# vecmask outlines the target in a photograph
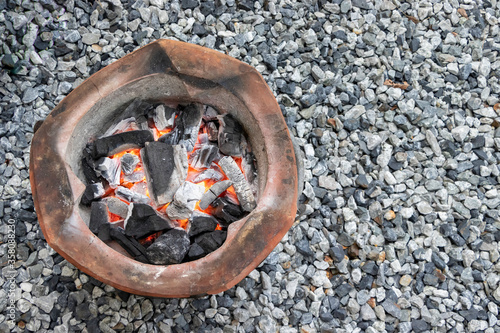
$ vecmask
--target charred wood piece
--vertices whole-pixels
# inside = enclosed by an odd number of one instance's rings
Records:
[[[220,230],[214,230],[216,231],[205,233],[200,235],[195,238],[195,243],[199,245],[207,254],[212,252],[219,248],[223,244],[225,240],[227,235],[226,231]]]
[[[173,146],[162,142],[148,142],[141,151],[141,155],[149,191],[157,205],[160,206],[172,201],[174,195],[178,189],[184,182],[187,177],[188,164],[186,151],[182,146],[178,145]]]
[[[148,259],[146,249],[138,241],[131,237],[126,236],[123,229],[115,226],[110,226],[110,235],[111,239],[116,241],[128,253],[136,260],[145,263],[151,263]]]
[[[143,170],[138,170],[129,175],[124,175],[123,179],[125,182],[134,183],[140,182],[144,180],[145,178],[145,174]]]
[[[95,140],[93,144],[93,148],[92,157],[95,159],[108,156],[108,157],[125,150],[144,147],[145,143],[148,142],[154,141],[154,137],[151,131],[147,130],[138,130],[134,131],[130,131],[117,134],[111,136],[105,137]]]
[[[81,163],[84,176],[87,181],[88,184],[97,183],[101,181],[96,173],[95,168],[96,168],[95,161],[92,156],[93,146],[92,144],[88,144],[83,151]]]
[[[249,184],[234,159],[228,156],[226,156],[219,160],[219,165],[228,178],[228,179],[232,181],[237,196],[244,211],[251,212],[256,206],[256,202],[253,193],[250,188]]]
[[[87,185],[85,190],[82,196],[81,201],[82,204],[87,206],[91,204],[91,202],[97,199],[100,199],[105,194],[105,190],[103,185],[99,182],[100,183],[96,183],[88,185]]]
[[[128,208],[130,212],[125,220],[125,235],[133,237],[137,239],[156,232],[169,229],[173,229],[169,221],[159,216],[155,210],[151,206],[144,204],[137,204],[132,203]]]
[[[120,183],[120,159],[111,159],[107,157],[99,159],[96,163],[96,169],[100,174],[109,184],[111,188],[116,188]]]
[[[206,131],[208,138],[211,142],[217,142],[219,134],[217,126],[215,123],[211,121],[206,124]]]
[[[216,119],[220,114],[216,109],[211,106],[205,106],[205,110],[203,116],[203,120],[207,121],[211,121]]]
[[[219,116],[219,120],[220,124],[218,134],[218,140],[219,150],[224,154],[230,156],[241,156],[241,146],[242,136],[243,130],[241,126],[229,113],[223,116]]]
[[[202,247],[196,243],[192,243],[186,256],[188,261],[196,260],[201,258],[205,256],[206,254]]]
[[[128,207],[129,205],[116,197],[107,197],[103,199],[103,201],[107,206],[109,212],[118,216],[125,219],[127,217],[128,213]]]
[[[165,130],[167,128],[173,128],[175,119],[175,116],[176,110],[172,108],[164,106],[162,103],[155,108],[155,110],[153,118],[156,128],[161,131],[161,130]]]
[[[198,104],[191,104],[184,107],[180,112],[176,120],[176,126],[174,130],[160,137],[158,141],[174,145],[177,144],[184,146],[187,152],[191,152],[193,149],[198,136],[198,133],[200,128],[203,112],[202,106]]]
[[[172,229],[164,233],[159,237],[156,240],[152,245],[147,248],[147,256],[150,262],[154,264],[161,264],[165,265],[172,264],[177,264],[181,262],[189,251],[190,242],[187,234],[183,229]]]
[[[211,186],[209,190],[204,193],[200,201],[199,206],[202,210],[203,210],[207,209],[210,204],[220,195],[229,188],[232,184],[233,183],[229,180],[223,180],[225,181],[218,182]]]
[[[114,135],[114,134],[124,132],[129,129],[134,130],[138,130],[138,127],[136,123],[136,119],[134,117],[130,117],[122,120],[107,130],[104,135],[100,136],[102,137],[100,138],[107,137]]]
[[[138,128],[138,129],[143,130],[151,130],[149,129],[148,118],[147,120],[146,116],[142,115],[143,116],[138,117],[136,121]]]
[[[223,179],[224,175],[218,171],[213,169],[206,169],[200,173],[195,176],[192,180],[188,179],[194,183],[198,183],[201,182],[205,180],[210,180],[219,181]]]
[[[212,216],[207,214],[195,212],[192,217],[188,234],[190,238],[198,235],[202,233],[214,231],[216,228],[218,223],[216,219]]]
[[[116,188],[115,193],[116,196],[126,201],[136,203],[148,204],[151,200],[148,196],[135,192],[125,187],[120,186]]]
[[[124,174],[127,175],[131,175],[134,171],[140,161],[139,157],[133,154],[127,153],[120,158],[121,168]]]
[[[239,206],[233,204],[222,198],[217,198],[211,205],[214,209],[212,212],[213,216],[218,220],[221,225],[226,227],[230,224],[238,220],[244,216],[244,212],[240,208]]]
[[[109,227],[110,227],[108,210],[106,204],[103,202],[98,202],[94,201],[91,205],[91,211],[90,215],[89,228],[91,232],[92,232],[103,241],[109,241]]]
[[[212,144],[205,144],[200,147],[200,149],[195,150],[191,155],[191,167],[197,170],[201,170],[209,167],[213,161],[217,160],[220,156],[219,154],[219,150],[217,146]]]
[[[174,199],[167,208],[166,211],[167,214],[170,219],[179,220],[186,219],[190,217],[195,208],[196,204],[201,198],[206,188],[202,185],[199,185],[188,182],[184,182],[179,188],[175,194]]]

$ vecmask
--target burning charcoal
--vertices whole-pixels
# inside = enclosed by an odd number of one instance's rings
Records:
[[[141,151],[141,156],[144,166],[149,192],[158,206],[163,205],[171,201],[178,188],[183,184],[187,176],[188,163],[186,150],[182,146],[176,145],[172,146],[161,142],[149,142]]]
[[[125,220],[125,235],[133,237],[140,238],[158,231],[160,231],[172,228],[169,221],[159,216],[155,210],[151,206],[144,204],[131,203],[128,208],[130,212]]]
[[[147,204],[151,201],[149,197],[145,195],[135,192],[125,187],[120,186],[116,188],[115,193],[116,196],[126,201],[130,202]]]
[[[108,137],[114,135],[114,134],[124,132],[129,129],[136,130],[138,129],[136,122],[136,119],[133,117],[129,117],[131,118],[124,119],[112,127],[108,129],[102,137]]]
[[[216,117],[220,115],[218,111],[214,108],[211,106],[206,106],[205,109],[203,116],[203,119],[206,121],[210,121],[216,119]]]
[[[218,140],[219,150],[224,154],[230,156],[240,156],[241,152],[240,143],[241,145],[242,135],[243,131],[240,125],[229,113],[223,116],[219,116],[220,125],[219,130],[219,135]]]
[[[93,155],[91,153],[93,149],[91,144],[89,144],[83,151],[83,156],[81,161],[82,169],[83,173],[88,184],[97,183],[101,181],[95,171],[95,162],[91,155]]]
[[[194,183],[198,183],[201,182],[205,180],[212,180],[219,181],[223,179],[223,174],[213,169],[207,169],[200,173],[195,176],[192,180],[188,179]]]
[[[102,183],[98,182],[100,183],[96,183],[88,185],[85,190],[82,196],[81,201],[82,204],[87,206],[91,204],[92,201],[101,198],[105,193],[104,187],[103,187]]]
[[[193,243],[190,247],[188,252],[187,255],[188,260],[196,260],[205,256],[205,252],[202,247],[197,244],[198,243]]]
[[[208,137],[209,140],[213,142],[217,142],[218,140],[218,136],[219,134],[217,126],[214,122],[208,122],[206,125],[206,130]]]
[[[175,116],[175,111],[177,110],[167,107],[166,107],[162,104],[158,106],[157,106],[153,117],[156,128],[161,131],[166,129],[167,128],[171,128],[174,126]]]
[[[134,183],[140,182],[144,180],[145,178],[145,174],[143,170],[139,170],[129,175],[124,175],[123,179],[125,182]]]
[[[239,206],[233,204],[222,198],[217,198],[212,204],[211,206],[216,209],[212,212],[213,216],[217,218],[221,225],[226,226],[238,220],[243,217],[244,213],[242,211]]]
[[[135,154],[125,153],[120,159],[121,164],[121,168],[124,174],[127,175],[131,175],[134,171],[137,165],[140,161],[138,156],[134,155]]]
[[[144,116],[139,116],[136,121],[138,128],[138,129],[143,130],[149,130],[149,127],[147,118]]]
[[[200,200],[206,188],[202,185],[199,185],[188,182],[184,182],[179,188],[175,194],[174,199],[168,207],[167,206],[166,212],[169,218],[176,220],[180,220],[189,218],[195,208],[196,203]]]
[[[178,145],[180,141],[181,135],[180,130],[176,127],[175,129],[161,136],[158,140],[160,142],[167,143],[165,144],[172,145]]]
[[[103,202],[92,202],[91,207],[91,212],[89,225],[89,229],[95,234],[97,234],[101,226],[105,224],[109,224],[109,217],[107,207],[105,203]]]
[[[182,136],[180,142],[185,147],[188,152],[191,152],[193,149],[198,136],[199,129],[200,127],[203,114],[203,109],[201,105],[197,104],[190,104],[183,108],[179,116],[177,121],[182,124],[183,131]]]
[[[187,152],[191,152],[193,149],[198,136],[199,129],[201,124],[203,109],[200,104],[191,104],[184,107],[176,120],[176,125],[175,129],[159,138],[159,141],[170,144],[179,144],[184,146]]]
[[[190,246],[190,242],[186,232],[182,229],[171,229],[157,238],[155,242],[147,248],[147,256],[150,262],[157,264],[176,264],[182,262],[188,251]]]
[[[136,183],[129,189],[132,191],[139,194],[146,196],[148,196],[148,188],[146,182],[141,181],[141,182]]]
[[[107,205],[107,209],[108,209],[110,213],[117,215],[123,218],[126,218],[128,213],[128,207],[129,205],[121,200],[115,197],[108,197],[103,199],[103,202]]]
[[[203,210],[207,209],[210,204],[221,194],[229,188],[232,184],[233,183],[229,180],[225,180],[225,181],[218,182],[211,186],[209,190],[203,194],[199,204],[199,207]]]
[[[199,245],[206,253],[211,253],[217,249],[223,244],[225,240],[227,235],[226,231],[220,230],[214,230],[216,231],[205,233],[200,235],[195,238],[195,243]]]
[[[91,210],[89,226],[90,231],[92,232],[103,241],[107,241],[110,240],[109,235],[109,227],[110,229],[109,216],[108,211],[105,203],[101,202],[97,202],[93,201],[91,206]]]
[[[96,162],[97,166],[97,171],[99,171],[102,177],[107,180],[111,188],[116,188],[120,183],[120,159],[112,159],[105,157],[100,159]]]
[[[93,143],[93,150],[92,155],[94,159],[107,156],[111,156],[122,151],[135,148],[140,148],[144,147],[145,143],[148,142],[154,141],[154,137],[151,131],[147,130],[137,130],[135,131],[129,131],[98,139]]]
[[[244,172],[245,177],[247,180],[249,184],[251,190],[253,194],[257,193],[258,187],[257,178],[257,174],[255,164],[255,158],[252,152],[248,153],[243,157],[241,165]]]
[[[226,156],[219,160],[219,165],[228,178],[233,182],[233,186],[235,190],[237,196],[244,211],[250,212],[255,208],[256,204],[254,196],[250,188],[248,183],[243,174],[234,160],[230,156]]]
[[[191,219],[190,228],[188,233],[190,237],[196,236],[202,233],[207,232],[214,231],[216,228],[218,223],[216,219],[210,215],[198,212],[194,212]]]
[[[197,170],[201,170],[209,167],[213,161],[219,158],[219,151],[217,146],[210,144],[206,144],[199,149],[194,151],[191,157],[191,167]]]
[[[124,250],[131,255],[134,259],[144,263],[151,263],[148,259],[146,250],[138,241],[131,237],[127,237],[124,233],[124,230],[120,228],[115,226],[110,226],[110,237],[123,247]]]

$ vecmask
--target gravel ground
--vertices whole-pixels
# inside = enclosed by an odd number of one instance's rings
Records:
[[[0,332],[183,332],[188,331],[239,332],[425,332],[500,332],[498,313],[500,302],[500,225],[499,208],[500,119],[499,2],[477,0],[413,1],[365,0],[243,1],[234,0],[202,1],[139,0],[135,2],[70,0],[0,1],[0,59],[0,180],[1,256]],[[159,38],[173,38],[219,50],[258,68],[275,94],[289,126],[305,153],[305,183],[295,224],[270,256],[240,284],[222,294],[196,299],[155,299],[126,294],[83,274],[47,246],[36,220],[28,177],[29,152],[34,124],[45,117],[62,98],[91,74],[133,50]],[[8,266],[8,218],[14,218],[17,250],[14,273],[15,291],[8,297],[11,270]],[[15,302],[15,319],[9,322],[9,301]]]

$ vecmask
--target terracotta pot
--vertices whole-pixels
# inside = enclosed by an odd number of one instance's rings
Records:
[[[67,96],[48,116],[33,138],[30,163],[30,180],[39,222],[48,244],[86,274],[119,289],[136,294],[160,297],[181,297],[218,293],[233,287],[265,259],[292,225],[296,214],[297,186],[296,161],[290,136],[279,107],[271,91],[259,73],[250,66],[216,51],[186,43],[167,40],[158,40],[126,56],[93,75]],[[102,133],[113,123],[128,116],[122,111],[134,98],[175,103],[193,101],[213,106],[223,113],[230,113],[244,126],[255,153],[259,176],[258,206],[247,217],[230,225],[226,242],[219,249],[199,260],[176,265],[160,266],[140,263],[105,244],[88,229],[88,213],[79,203],[85,185],[80,163],[82,149],[91,138]]]

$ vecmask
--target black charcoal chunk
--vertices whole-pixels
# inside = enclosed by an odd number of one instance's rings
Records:
[[[204,193],[200,201],[199,206],[199,207],[203,210],[207,209],[210,204],[233,184],[230,180],[225,180],[216,183],[210,187],[208,191]]]
[[[116,226],[110,226],[110,235],[111,239],[115,241],[136,260],[145,263],[150,263],[147,256],[146,249],[138,241],[131,237],[126,236],[123,229]]]
[[[212,216],[207,214],[199,213],[195,213],[192,217],[188,234],[191,237],[196,236],[202,233],[214,231],[216,228],[218,223],[216,219]]]
[[[187,255],[187,259],[190,260],[194,260],[198,259],[202,257],[206,254],[202,247],[196,243],[193,243],[190,247]]]
[[[218,134],[218,140],[219,150],[224,154],[230,156],[241,156],[241,147],[242,135],[243,131],[241,125],[229,114],[219,117],[220,124]]]
[[[200,235],[195,238],[195,243],[199,245],[206,253],[212,252],[219,248],[225,241],[227,235],[226,231],[220,230],[214,230],[216,231],[205,233]]]
[[[187,233],[181,229],[171,229],[157,238],[155,242],[150,246],[148,247],[147,252],[148,259],[155,264],[164,264],[164,265],[181,263],[189,250],[190,246],[190,242]]]
[[[105,229],[109,229],[110,224],[109,223],[109,216],[106,204],[104,202],[100,202],[94,201],[91,205],[91,210],[89,226],[90,231],[92,232],[104,241],[109,239],[103,239],[99,236],[106,236],[107,230]]]
[[[121,169],[125,175],[131,175],[134,171],[140,161],[138,156],[134,155],[135,154],[125,153],[120,159],[121,165]]]
[[[103,187],[102,183],[98,182],[100,183],[96,183],[88,185],[85,190],[82,196],[81,201],[82,204],[87,206],[91,204],[92,201],[102,198],[102,197],[105,193],[104,187]]]
[[[144,204],[131,204],[129,207],[129,213],[125,221],[125,235],[133,237],[137,239],[153,233],[164,230],[171,229],[171,223],[166,219],[161,217],[151,206]]]
[[[187,176],[188,164],[186,151],[182,146],[178,145],[173,146],[162,142],[148,142],[141,151],[141,156],[143,163],[149,191],[157,205],[160,206],[172,201],[174,195],[178,189],[184,182]]]
[[[249,212],[253,210],[256,206],[256,202],[253,193],[250,188],[249,184],[245,178],[245,177],[236,163],[233,158],[229,156],[225,156],[219,160],[219,165],[228,178],[228,179],[232,181],[237,196],[243,210]]]
[[[125,150],[144,147],[145,143],[148,142],[154,141],[154,137],[151,131],[147,130],[139,130],[135,131],[129,131],[98,139],[93,143],[93,149],[92,156],[95,160],[101,157],[111,156],[115,154]]]
[[[215,209],[212,213],[215,218],[219,221],[222,226],[227,226],[243,217],[244,213],[239,206],[233,204],[222,198],[218,198],[210,205]]]
[[[83,151],[83,156],[81,161],[82,169],[85,179],[86,179],[88,184],[96,183],[100,182],[99,176],[96,174],[95,169],[95,162],[92,156],[92,144],[89,144]]]

